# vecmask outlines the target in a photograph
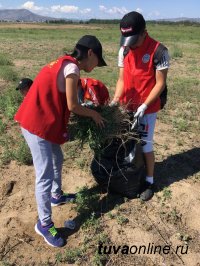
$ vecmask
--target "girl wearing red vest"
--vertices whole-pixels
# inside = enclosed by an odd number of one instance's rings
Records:
[[[67,141],[68,138],[67,125],[69,117],[71,111],[79,115],[91,117],[96,123],[100,127],[104,126],[104,121],[100,114],[95,111],[84,107],[78,104],[77,89],[80,76],[80,69],[90,73],[96,66],[105,66],[106,64],[102,56],[102,47],[100,42],[95,36],[85,35],[77,43],[72,54],[61,57],[42,68],[36,77],[29,91],[14,117],[21,127],[23,135],[31,151],[36,175],[36,187],[35,192],[39,219],[35,227],[36,232],[42,236],[49,245],[56,247],[60,247],[64,245],[65,241],[57,231],[51,218],[51,206],[56,206],[74,200],[75,195],[63,193],[61,189],[61,173],[63,161],[63,154],[60,145]]]
[[[146,166],[146,182],[140,197],[143,201],[148,200],[153,196],[153,180],[154,166],[155,162],[153,148],[153,137],[157,113],[160,109],[160,99],[159,97],[166,84],[167,73],[169,65],[169,57],[167,49],[163,52],[161,60],[156,64],[156,70],[153,62],[154,54],[159,44],[159,43],[150,37],[145,29],[146,23],[143,17],[140,13],[134,11],[125,15],[120,22],[120,28],[122,36],[121,39],[121,47],[119,52],[118,65],[120,67],[119,76],[116,87],[115,95],[111,104],[115,104],[119,102],[126,106],[127,110],[135,113],[134,117],[139,119],[140,124],[141,138],[147,143],[143,146],[143,150]]]

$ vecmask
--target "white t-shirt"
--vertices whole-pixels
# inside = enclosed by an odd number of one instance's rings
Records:
[[[65,60],[62,65],[59,71],[57,79],[57,86],[60,92],[64,92],[66,91],[65,80],[68,75],[73,74],[78,75],[76,76],[80,77],[80,71],[77,65],[74,63],[68,60]]]
[[[169,61],[170,59],[168,51],[165,49],[163,52],[161,60],[156,65],[156,70],[161,70],[169,68]],[[124,48],[126,48],[122,46],[119,50],[118,57],[118,67],[119,67],[123,68],[124,66],[124,54],[123,56]]]

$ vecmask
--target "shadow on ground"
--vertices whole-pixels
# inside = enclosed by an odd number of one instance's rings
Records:
[[[160,190],[164,189],[162,188],[168,186],[173,183],[187,178],[199,172],[200,170],[200,148],[193,148],[193,149],[177,154],[169,156],[169,157],[161,162],[157,162],[155,165],[155,172],[156,186],[157,186],[159,190]]]
[[[160,191],[164,188],[175,182],[185,179],[192,176],[200,171],[200,148],[193,148],[193,149],[186,151],[182,153],[169,156],[168,158],[161,162],[157,162],[155,165],[156,192]],[[64,228],[60,228],[59,230],[66,238],[71,235],[78,231],[81,226],[94,214],[95,218],[99,218],[103,214],[107,213],[113,209],[118,205],[119,206],[125,202],[125,198],[118,194],[112,194],[106,193],[102,191],[100,186],[96,186],[91,188],[86,188],[83,194],[81,200],[85,201],[84,197],[88,197],[85,203],[79,200],[79,204],[83,206],[79,209],[78,216],[74,219],[77,225],[76,230],[71,230]]]
[[[103,192],[102,193],[101,187],[97,185],[91,188],[85,189],[84,194],[90,195],[89,196],[87,202],[84,204],[78,200],[77,206],[79,206],[79,211],[77,216],[74,220],[76,224],[76,226],[75,230],[72,230],[64,228],[60,228],[58,229],[62,235],[66,238],[71,235],[78,231],[83,224],[93,217],[93,218],[97,219],[99,218],[106,213],[107,213],[112,210],[117,206],[119,206],[125,202],[125,198],[118,194],[111,194]],[[93,197],[94,195],[98,195],[97,197]],[[84,198],[84,195],[81,196]]]

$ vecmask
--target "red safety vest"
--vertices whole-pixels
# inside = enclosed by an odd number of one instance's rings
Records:
[[[81,88],[83,89],[84,95],[84,100],[88,100],[93,102],[96,105],[103,105],[108,104],[109,100],[109,93],[107,88],[101,81],[91,78],[82,78],[80,79],[81,83]]]
[[[137,48],[134,50],[130,50],[124,59],[124,89],[123,94],[120,99],[121,104],[126,105],[127,110],[136,111],[139,106],[144,103],[146,99],[155,85],[156,84],[154,63],[153,62],[153,56],[157,47],[160,43],[151,38],[147,35],[142,46]],[[158,97],[147,109],[145,113],[152,113],[156,112],[160,110],[160,98]]]
[[[68,109],[66,96],[66,92],[59,92],[57,85],[57,79],[58,73],[61,67],[64,60],[68,60],[76,64],[78,64],[76,60],[70,56],[63,56],[54,61],[42,68],[38,75],[36,77],[27,95],[15,115],[14,119],[21,124],[19,125],[34,134],[48,141],[58,144],[62,144],[67,141],[68,136],[67,131],[67,125],[70,113]]]

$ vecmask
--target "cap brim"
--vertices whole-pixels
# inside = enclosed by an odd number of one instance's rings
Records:
[[[135,44],[136,44],[137,40],[138,42],[139,34],[136,35],[129,36],[127,37],[121,36],[120,45],[121,46],[131,46]]]
[[[104,59],[101,57],[102,58],[98,58],[98,67],[107,66],[107,65]]]

